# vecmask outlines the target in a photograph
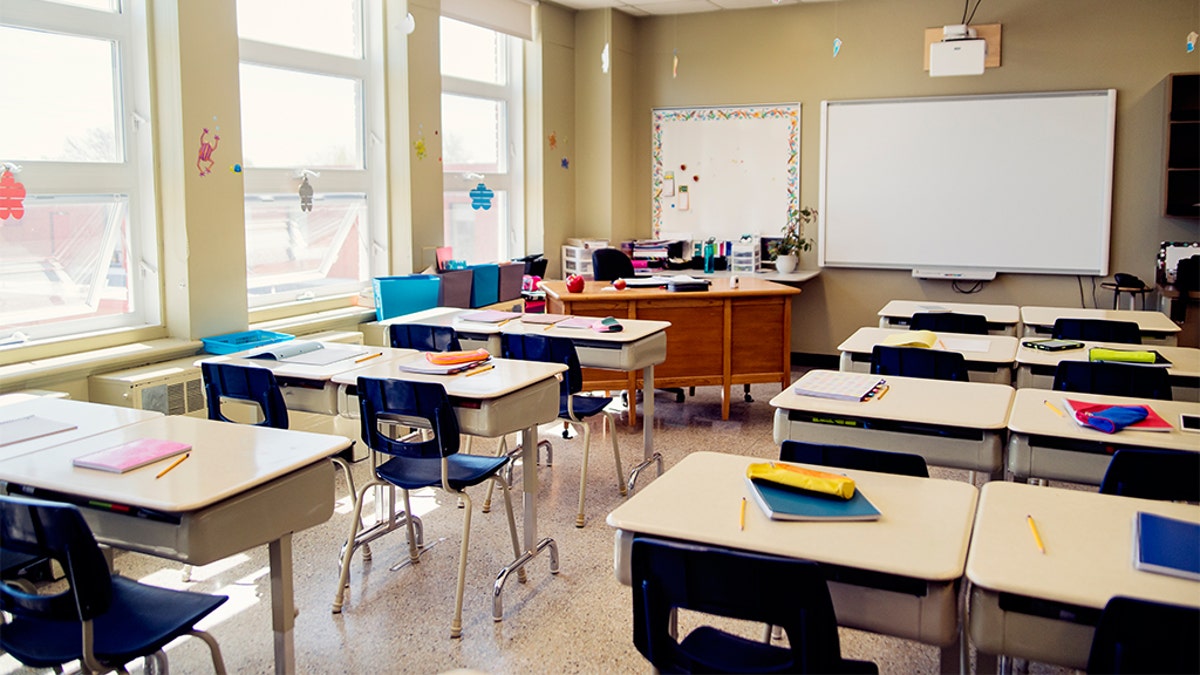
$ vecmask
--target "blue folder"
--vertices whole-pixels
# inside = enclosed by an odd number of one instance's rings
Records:
[[[1136,518],[1134,538],[1134,564],[1137,569],[1200,581],[1200,523],[1184,521],[1139,511]]]

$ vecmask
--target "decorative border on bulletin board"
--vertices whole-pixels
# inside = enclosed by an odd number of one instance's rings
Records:
[[[663,123],[698,121],[705,122],[739,120],[754,120],[785,119],[787,123],[787,137],[788,149],[786,167],[787,223],[798,218],[799,204],[799,104],[777,104],[773,105],[653,109],[652,114],[652,225],[654,238],[660,238],[663,212],[663,200],[662,195],[665,171],[663,153]]]

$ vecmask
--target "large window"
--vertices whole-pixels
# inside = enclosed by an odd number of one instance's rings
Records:
[[[67,3],[38,0],[5,0],[0,22],[0,44],[10,57],[0,74],[0,347],[90,332],[161,323],[154,200],[145,15],[139,0],[75,0]]]
[[[370,281],[372,270],[370,242],[373,228],[383,230],[386,208],[380,3],[355,0],[237,0],[241,68],[240,73],[248,290],[250,308],[355,295]]]
[[[453,248],[454,257],[474,263],[508,259],[525,253],[522,172],[522,113],[521,40],[501,33],[445,17],[440,22],[444,188],[444,242]]]

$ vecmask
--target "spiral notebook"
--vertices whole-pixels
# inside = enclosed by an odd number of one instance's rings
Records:
[[[73,464],[78,467],[118,473],[124,473],[164,459],[185,453],[191,449],[191,444],[167,440],[145,438],[128,442],[74,458]]]

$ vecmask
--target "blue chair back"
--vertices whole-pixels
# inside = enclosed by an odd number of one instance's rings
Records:
[[[387,378],[358,377],[357,394],[360,402],[361,424],[361,436],[372,450],[386,454],[425,459],[447,457],[459,451],[459,428],[455,411],[443,386],[439,383],[406,381]],[[431,429],[434,435],[433,439],[412,441],[390,438],[379,429],[379,421],[392,422],[407,426]]]
[[[391,324],[389,331],[391,347],[396,348],[406,348],[429,352],[460,351],[461,347],[455,329],[449,326],[441,326],[405,323]]]
[[[833,467],[871,471],[919,477],[929,477],[926,461],[922,456],[907,453],[786,440],[781,445],[780,460]]]
[[[108,610],[112,601],[112,585],[107,563],[79,509],[75,506],[14,496],[0,496],[0,537],[6,549],[21,554],[58,560],[70,582],[69,588],[49,595],[25,594],[12,585],[0,584],[0,609],[21,616],[50,621],[79,622],[93,619]]]
[[[1197,637],[1200,633],[1200,609],[1166,604],[1118,596],[1108,601],[1094,634],[1087,666],[1088,673],[1181,673],[1194,674],[1200,672],[1200,650],[1197,646]]]
[[[1072,318],[1060,318],[1055,321],[1052,334],[1054,339],[1062,339],[1137,344],[1141,344],[1142,340],[1139,325],[1133,322],[1098,319]]]
[[[963,355],[957,352],[911,347],[899,347],[876,345],[873,349],[871,361],[871,372],[877,374],[959,381],[968,381],[968,375]]]
[[[560,386],[560,396],[568,396],[578,393],[582,390],[582,372],[576,349],[571,339],[534,334],[520,334],[514,333],[501,335],[501,346],[502,358],[564,364],[568,369],[564,374]]]
[[[1172,400],[1172,391],[1166,368],[1123,363],[1076,361],[1065,360],[1059,362],[1055,372],[1053,389],[1062,391],[1168,400]]]
[[[930,312],[926,313],[914,313],[911,318],[910,325],[910,330],[928,330],[936,332],[946,332],[983,335],[988,333],[988,329],[986,317],[982,315],[947,312]]]
[[[816,562],[638,536],[633,542],[631,554],[634,638],[635,647],[661,672],[780,672],[837,672],[843,669],[836,620],[826,582]],[[790,647],[786,649],[751,643],[705,627],[697,628],[706,639],[676,641],[670,634],[670,616],[675,608],[780,626],[786,631]],[[771,656],[784,658],[769,669],[754,660]],[[738,646],[747,647],[741,655]]]
[[[237,422],[222,413],[222,398],[257,404],[264,419],[256,425],[284,429],[288,428],[289,422],[287,408],[273,372],[267,369],[233,364],[205,362],[201,364],[207,402],[208,418],[216,421]]]
[[[632,278],[635,274],[632,261],[621,249],[611,248],[603,248],[592,251],[592,268],[594,281],[610,281],[620,278]]]
[[[1193,452],[1138,448],[1134,449],[1120,449],[1113,455],[1099,488],[1099,493],[1168,501],[1200,502],[1200,453]]]

